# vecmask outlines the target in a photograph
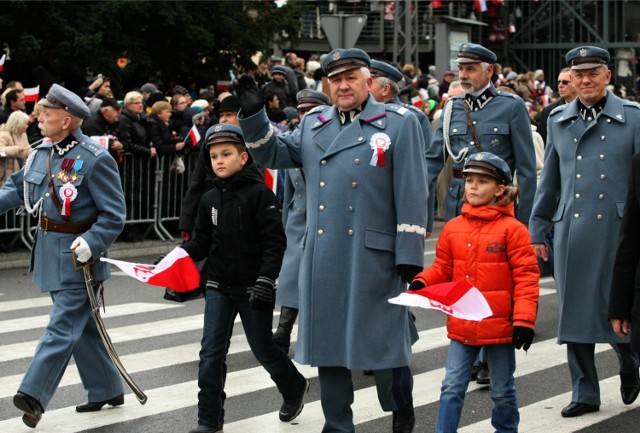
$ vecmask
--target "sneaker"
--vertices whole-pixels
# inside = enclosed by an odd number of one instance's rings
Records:
[[[279,412],[279,419],[284,422],[289,422],[296,418],[301,412],[304,406],[304,398],[308,391],[310,386],[309,380],[305,379],[305,384],[304,389],[300,396],[294,400],[288,401],[285,400],[282,405]]]
[[[211,427],[202,425],[198,425],[198,427],[197,428],[190,431],[188,432],[191,433],[224,433],[222,427]]]

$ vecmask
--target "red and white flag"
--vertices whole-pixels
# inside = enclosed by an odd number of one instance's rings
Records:
[[[412,105],[418,108],[422,108],[424,102],[422,97],[418,95],[419,96],[416,96],[412,97],[411,101]]]
[[[39,99],[39,84],[38,86],[31,88],[24,88],[23,93],[26,102],[37,102]]]
[[[168,254],[156,265],[150,265],[128,262],[106,258],[100,260],[113,264],[128,275],[142,282],[152,285],[170,288],[177,292],[183,292],[192,290],[198,287],[200,282],[200,274],[194,262],[184,249],[180,247],[176,247]]]
[[[273,169],[264,169],[264,173],[265,183],[275,194],[277,190],[278,176],[278,171]]]
[[[486,0],[475,0],[475,8],[478,12],[482,13],[487,11],[487,7]]]
[[[0,56],[0,71],[2,71],[3,70],[6,57],[6,54],[3,54],[1,58]]]
[[[422,289],[414,291],[407,291],[394,298],[389,299],[388,302],[395,304],[411,307],[416,307],[439,310],[449,315],[462,319],[474,321],[480,321],[485,318],[491,316],[493,313],[488,303],[482,294],[476,287],[465,281],[456,281],[428,286]]]
[[[198,130],[196,125],[193,125],[193,126],[190,130],[188,135],[191,140],[192,144],[192,146],[196,146],[200,140],[201,136]]]

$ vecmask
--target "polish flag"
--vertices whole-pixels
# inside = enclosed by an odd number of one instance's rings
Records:
[[[422,289],[414,291],[407,291],[394,298],[389,299],[388,302],[399,305],[439,310],[449,315],[462,319],[473,321],[479,321],[492,315],[493,313],[489,305],[483,295],[476,287],[465,281],[456,281],[428,286]]]
[[[264,174],[265,184],[275,193],[276,193],[277,187],[277,183],[278,177],[277,170],[267,169],[264,170]]]
[[[200,274],[194,262],[184,249],[180,247],[176,247],[168,254],[156,265],[150,265],[128,262],[106,258],[100,260],[113,264],[128,275],[147,284],[152,285],[170,288],[177,292],[183,292],[192,290],[200,286]]]
[[[39,84],[38,86],[31,88],[24,88],[23,93],[26,102],[37,102],[39,98]]]
[[[198,130],[196,125],[192,125],[194,126],[190,129],[188,136],[191,140],[192,144],[192,146],[196,146],[199,142],[201,138],[201,136]]]
[[[475,5],[475,9],[479,12],[481,13],[487,11],[487,7],[486,0],[476,0],[474,1]]]
[[[509,33],[513,34],[514,33],[516,32],[516,28],[515,25],[511,24],[512,25],[509,25],[508,29]]]
[[[5,55],[4,53],[0,59],[0,71],[2,71],[3,70],[6,57],[6,53]]]
[[[413,96],[411,100],[412,105],[418,108],[422,108],[424,102],[421,96]]]

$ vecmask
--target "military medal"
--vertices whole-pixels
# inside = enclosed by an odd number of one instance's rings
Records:
[[[76,186],[69,182],[67,182],[61,186],[59,190],[59,194],[63,201],[61,212],[62,216],[71,216],[71,203],[77,196],[77,191]]]
[[[389,136],[385,133],[376,133],[372,135],[370,141],[370,145],[373,150],[372,157],[370,163],[371,166],[384,166],[385,162],[385,151],[390,147],[391,141]]]

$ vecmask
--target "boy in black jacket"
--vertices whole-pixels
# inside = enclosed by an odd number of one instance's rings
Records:
[[[310,384],[298,371],[285,352],[274,343],[272,337],[272,321],[275,302],[275,280],[279,273],[286,244],[286,240],[275,195],[264,183],[262,177],[249,157],[239,126],[220,123],[209,130],[205,140],[211,159],[212,168],[216,175],[215,186],[202,197],[198,211],[193,240],[182,246],[196,262],[206,257],[207,284],[203,334],[201,345],[198,381],[200,390],[198,396],[198,427],[189,433],[210,433],[223,432],[226,368],[225,360],[230,331],[237,310],[240,315],[250,347],[257,359],[270,374],[284,400],[279,413],[280,420],[287,422],[297,417],[303,408],[303,400]]]

